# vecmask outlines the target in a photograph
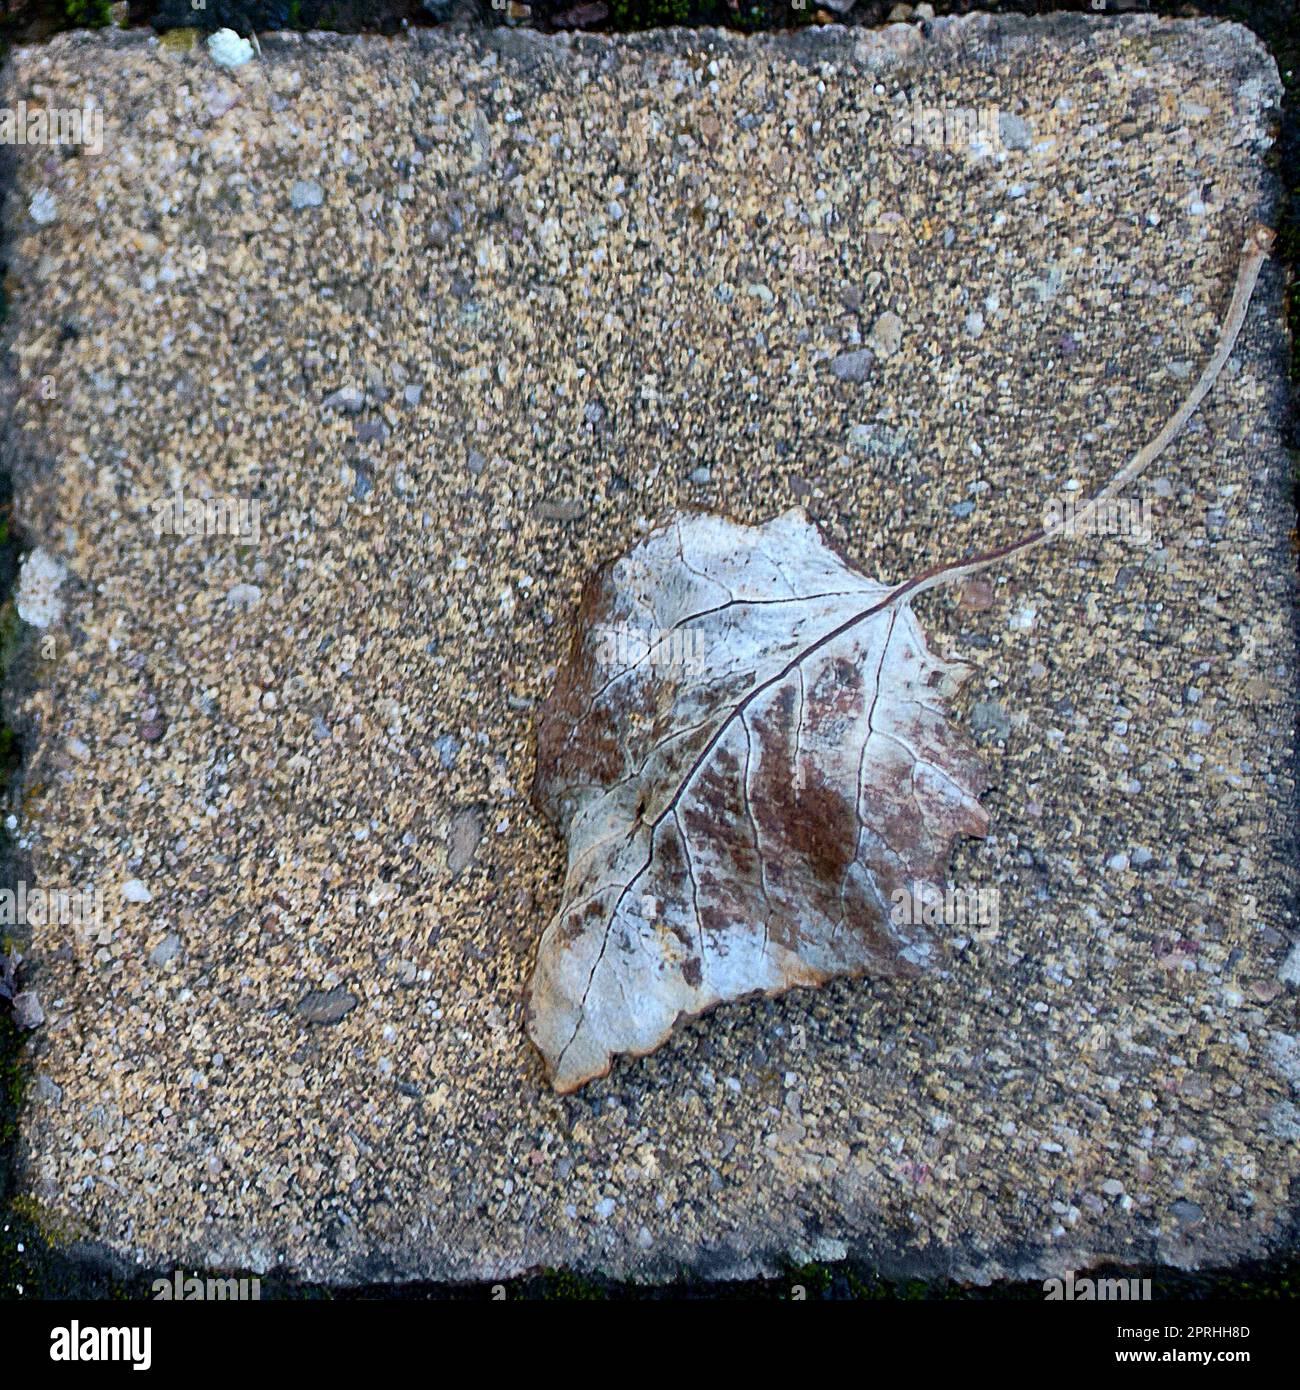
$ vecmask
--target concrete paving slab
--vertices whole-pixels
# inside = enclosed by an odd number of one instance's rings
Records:
[[[14,380],[6,447],[29,540],[21,660],[8,694],[27,741],[25,780],[8,822],[32,885],[102,893],[103,919],[25,929],[43,1021],[23,1133],[25,1189],[54,1219],[130,1262],[288,1269],[320,1280],[493,1278],[545,1264],[649,1278],[750,1271],[839,1254],[961,1278],[1040,1277],[1104,1259],[1221,1264],[1288,1243],[1300,1132],[1295,897],[1293,580],[1279,269],[1267,266],[1235,356],[1200,413],[1133,496],[1150,527],[1052,545],[963,595],[929,595],[918,607],[933,647],[978,663],[964,715],[991,764],[991,837],[958,850],[953,885],[998,892],[996,927],[971,933],[950,975],[905,986],[862,981],[724,1009],[568,1099],[550,1094],[522,1029],[520,991],[562,884],[562,845],[531,803],[534,707],[550,688],[585,576],[676,506],[704,507],[757,523],[797,503],[865,571],[887,580],[1019,534],[1109,477],[1175,408],[1212,347],[1248,228],[1276,213],[1268,159],[1281,86],[1270,58],[1246,30],[1209,21],[973,18],[755,40],[706,31],[618,39],[428,32],[397,41],[284,35],[236,70],[156,37],[71,35],[12,55],[4,104],[102,110],[102,149],[13,146],[7,203]]]

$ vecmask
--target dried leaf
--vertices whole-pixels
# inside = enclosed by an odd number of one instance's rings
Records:
[[[914,975],[942,957],[942,941],[924,929],[932,914],[890,910],[935,897],[955,834],[984,835],[983,775],[970,744],[950,722],[944,702],[966,670],[931,655],[909,604],[928,588],[969,581],[989,567],[1055,539],[1044,527],[993,549],[926,570],[890,588],[857,573],[827,547],[801,511],[753,529],[708,516],[675,519],[587,585],[570,659],[541,715],[536,794],[568,839],[569,859],[562,907],[544,933],[528,994],[528,1028],[557,1091],[568,1092],[607,1072],[615,1055],[648,1053],[664,1041],[677,1021],[724,1001],[862,973]],[[1140,475],[1182,430],[1230,356],[1274,233],[1260,224],[1245,239],[1237,280],[1216,347],[1189,394],[1157,434],[1080,509],[1081,522]]]
[[[643,1055],[662,1043],[678,1021],[725,1001],[858,974],[913,976],[942,958],[941,942],[929,927],[891,921],[898,896],[920,882],[941,892],[950,845],[956,833],[983,835],[988,820],[977,799],[985,779],[971,743],[949,720],[944,701],[967,672],[930,654],[912,611],[894,590],[851,569],[798,509],[756,528],[711,516],[677,517],[596,578],[587,588],[571,655],[540,718],[537,792],[569,843],[569,862],[562,907],[544,934],[529,992],[529,1029],[557,1091],[570,1091],[608,1070],[615,1054]]]

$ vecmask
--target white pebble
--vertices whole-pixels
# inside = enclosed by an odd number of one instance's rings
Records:
[[[242,583],[233,586],[226,594],[226,602],[233,608],[251,608],[257,605],[262,597],[262,591],[257,585]]]
[[[44,629],[59,620],[64,607],[57,591],[66,577],[66,568],[40,546],[23,558],[18,587],[17,606],[19,616],[24,622]]]
[[[122,893],[125,900],[134,903],[149,903],[152,899],[152,894],[145,884],[138,878],[129,880],[123,885]]]
[[[251,60],[255,53],[250,42],[242,38],[234,31],[224,27],[212,34],[207,41],[208,50],[213,61],[220,67],[233,68],[241,66]]]
[[[42,188],[32,198],[28,209],[30,217],[39,225],[47,225],[54,222],[58,216],[56,199],[48,188]]]

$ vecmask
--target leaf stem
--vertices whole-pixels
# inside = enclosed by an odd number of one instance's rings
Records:
[[[1261,223],[1254,227],[1244,243],[1236,285],[1215,349],[1188,396],[1159,432],[1098,492],[1075,512],[1074,525],[1085,524],[1103,501],[1109,499],[1140,476],[1180,432],[1213,385],[1232,352],[1241,329],[1256,282],[1276,233]],[[1042,544],[1058,535],[1058,531],[1040,528],[1017,540],[961,560],[937,565],[900,584],[873,610],[917,595],[929,589],[962,580],[1014,555]]]

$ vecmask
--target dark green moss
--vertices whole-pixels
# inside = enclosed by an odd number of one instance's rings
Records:
[[[607,1299],[606,1289],[601,1284],[568,1271],[551,1269],[544,1272],[542,1298],[548,1300],[573,1301],[597,1301]]]
[[[790,1267],[788,1275],[792,1298],[824,1298],[830,1291],[835,1278],[828,1266],[816,1262]]]
[[[611,7],[611,19],[614,28],[624,31],[641,30],[662,27],[679,26],[685,24],[690,14],[690,0],[613,0]]]
[[[0,1015],[0,1149],[10,1146],[17,1136],[17,1123],[25,1089],[25,1078],[21,1060],[21,1043],[17,1029],[8,1016]],[[0,1196],[5,1192],[7,1175],[0,1168]],[[2,949],[8,949],[9,943],[5,942]]]
[[[110,0],[64,0],[65,14],[70,28],[99,28],[111,24]]]

